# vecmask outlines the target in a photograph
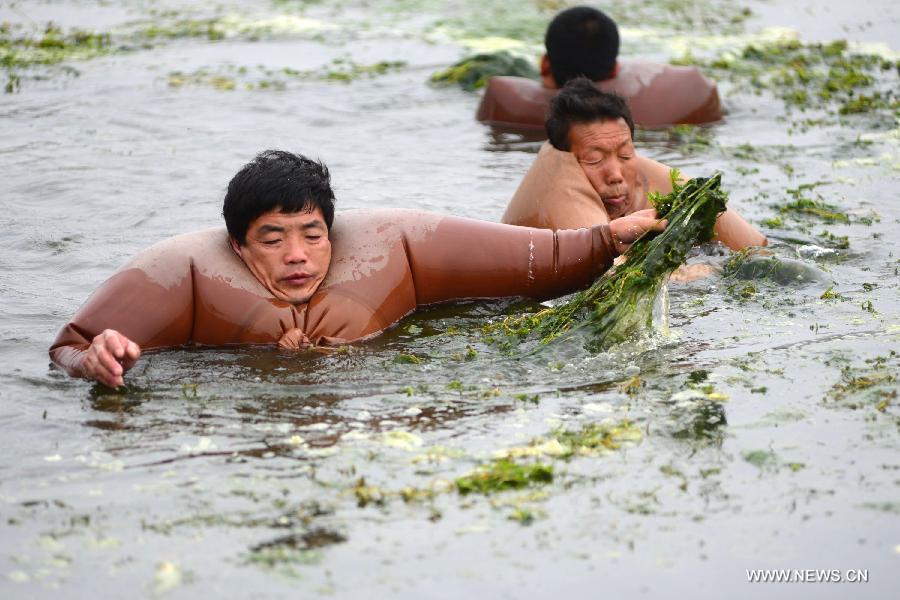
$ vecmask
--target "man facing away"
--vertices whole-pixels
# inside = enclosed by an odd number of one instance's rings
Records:
[[[545,37],[546,52],[540,62],[541,82],[521,77],[499,76],[490,78],[476,115],[477,120],[500,126],[541,130],[544,125],[545,115],[550,99],[569,81],[577,77],[587,77],[603,90],[616,93],[626,99],[636,124],[649,129],[678,124],[699,124],[721,120],[722,111],[716,85],[694,67],[681,67],[641,60],[618,61],[619,35],[615,22],[604,13],[591,7],[582,6],[563,10],[550,22]]]
[[[659,231],[665,227],[652,210],[582,230],[554,232],[408,210],[360,210],[335,213],[329,173],[324,165],[292,153],[269,150],[260,154],[232,178],[222,206],[226,227],[180,235],[161,242],[141,252],[99,287],[60,332],[50,349],[51,360],[71,375],[93,379],[113,388],[123,384],[125,373],[147,348],[194,345],[272,344],[291,351],[315,345],[337,345],[376,336],[422,305],[468,298],[528,297],[540,300],[563,295],[585,287],[612,265],[613,258],[647,230]]]
[[[628,106],[622,97],[599,90],[587,77],[571,80],[551,101],[546,123],[549,142],[545,142],[510,202],[501,220],[505,223],[539,228],[566,229],[610,223],[628,215],[650,208],[649,192],[666,194],[672,191],[669,167],[638,154],[633,143],[634,123]],[[733,249],[767,245],[766,237],[730,208],[717,218],[716,239]]]

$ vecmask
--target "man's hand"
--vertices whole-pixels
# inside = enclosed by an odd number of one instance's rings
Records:
[[[94,337],[92,342],[86,353],[83,364],[83,372],[86,377],[96,380],[111,388],[116,388],[124,384],[123,374],[133,366],[142,353],[138,345],[117,331],[111,329],[107,329]]]
[[[638,211],[626,216],[612,220],[609,224],[610,230],[617,252],[621,254],[627,251],[631,244],[647,231],[663,231],[667,224],[667,219],[657,220],[655,209],[650,208]]]
[[[278,346],[281,350],[292,351],[296,351],[308,349],[312,347],[312,343],[301,329],[297,328],[292,328],[284,333],[278,342]]]

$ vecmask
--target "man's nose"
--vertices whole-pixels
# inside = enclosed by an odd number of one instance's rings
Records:
[[[622,166],[618,160],[609,160],[607,163],[606,179],[608,184],[617,184],[625,180],[622,171]]]
[[[290,241],[286,249],[287,250],[284,256],[284,260],[285,264],[292,264],[307,262],[307,255],[305,245],[300,241]]]

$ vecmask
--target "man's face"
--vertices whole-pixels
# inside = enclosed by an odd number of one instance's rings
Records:
[[[639,204],[637,196],[641,190],[638,184],[638,170],[635,152],[629,128],[626,122],[621,119],[574,124],[570,127],[569,136],[571,149],[594,188],[600,196],[610,219],[621,217],[634,211]]]
[[[312,212],[283,213],[275,210],[263,214],[251,222],[247,232],[245,246],[240,246],[232,239],[232,246],[253,274],[276,298],[295,304],[306,303],[318,288],[328,272],[331,256],[331,245],[326,224],[321,211],[318,207]]]

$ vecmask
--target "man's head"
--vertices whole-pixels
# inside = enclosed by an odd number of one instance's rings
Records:
[[[546,87],[561,87],[574,78],[583,76],[593,81],[601,81],[614,76],[619,46],[619,34],[615,22],[604,13],[591,7],[583,6],[566,9],[561,12],[550,22],[545,37],[545,45],[547,53],[542,62],[542,72]]]
[[[223,213],[233,249],[241,258],[253,274],[276,298],[296,304],[306,302],[318,288],[328,271],[331,255],[329,232],[334,217],[334,197],[327,168],[322,164],[298,155],[282,151],[267,150],[243,167],[231,180],[224,200]]]
[[[643,191],[638,180],[640,175],[633,143],[634,124],[627,103],[619,96],[601,91],[589,79],[579,78],[571,81],[551,100],[546,123],[546,130],[551,144],[558,150],[572,152],[602,200],[610,219],[621,217],[633,211],[640,203],[640,195]]]

